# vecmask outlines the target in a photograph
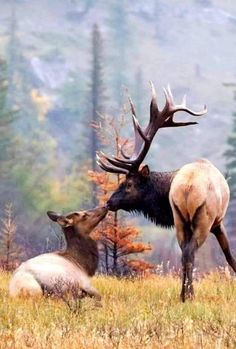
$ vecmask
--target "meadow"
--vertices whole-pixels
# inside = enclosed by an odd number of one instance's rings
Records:
[[[7,292],[9,274],[1,272],[0,281],[0,348],[15,348],[19,349],[30,348],[41,348],[54,349],[68,348],[73,349],[84,348],[88,349],[107,348],[187,348],[236,348],[236,284],[235,280],[223,271],[211,273],[195,282],[196,299],[182,304],[179,299],[180,279],[175,276],[152,276],[136,279],[119,279],[112,277],[96,276],[93,282],[103,296],[102,307],[92,299],[87,299],[68,305],[64,300],[53,300],[48,298],[34,299],[10,299]]]

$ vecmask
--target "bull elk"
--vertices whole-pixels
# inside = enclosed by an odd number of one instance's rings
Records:
[[[121,157],[108,157],[100,151],[97,155],[97,163],[103,170],[113,173],[125,174],[126,178],[120,185],[107,202],[108,210],[115,211],[120,209],[141,213],[156,224],[165,227],[175,226],[178,243],[182,251],[182,286],[181,297],[182,301],[194,296],[192,278],[195,252],[204,242],[210,232],[215,235],[222,249],[227,261],[236,273],[236,262],[231,253],[223,222],[229,201],[229,187],[224,177],[216,167],[209,160],[202,159],[185,165],[178,170],[171,172],[150,172],[148,165],[139,168],[148,152],[156,132],[161,128],[186,126],[195,124],[198,122],[174,122],[174,116],[176,112],[183,111],[194,116],[201,116],[207,112],[206,105],[201,112],[195,112],[186,107],[186,98],[184,97],[182,104],[176,105],[169,87],[164,90],[166,100],[164,108],[160,110],[157,105],[156,92],[151,82],[152,96],[150,107],[150,121],[146,128],[142,129],[138,121],[133,103],[130,101],[135,137],[133,155],[127,156],[121,146]]]
[[[74,212],[64,216],[51,211],[47,213],[51,220],[58,223],[62,229],[66,240],[67,245],[65,250],[56,252],[42,254],[30,259],[23,263],[16,269],[10,282],[9,288],[10,296],[19,296],[23,295],[28,296],[51,295],[62,296],[71,293],[72,290],[78,290],[71,295],[88,295],[99,300],[101,298],[97,290],[91,284],[89,277],[93,276],[96,270],[98,263],[98,253],[97,244],[89,235],[93,229],[105,216],[107,212],[107,208],[103,207],[88,211]]]

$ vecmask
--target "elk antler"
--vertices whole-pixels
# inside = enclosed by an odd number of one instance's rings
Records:
[[[197,122],[176,122],[173,120],[175,112],[184,111],[194,116],[200,116],[208,112],[205,105],[203,110],[199,112],[195,112],[186,107],[186,96],[184,96],[181,104],[177,105],[175,104],[170,87],[163,88],[166,100],[164,107],[161,112],[158,108],[156,97],[156,92],[153,84],[151,81],[152,98],[150,106],[150,118],[148,126],[143,130],[140,125],[137,118],[135,109],[130,97],[129,99],[131,110],[134,130],[135,138],[134,153],[129,157],[123,153],[123,148],[121,153],[124,159],[121,159],[114,156],[111,158],[101,152],[97,154],[97,164],[103,169],[108,172],[125,174],[138,171],[140,165],[143,161],[148,152],[152,141],[156,133],[160,128],[185,126],[197,124]]]

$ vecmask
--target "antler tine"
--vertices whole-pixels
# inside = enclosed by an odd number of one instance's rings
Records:
[[[198,112],[196,112],[192,110],[191,109],[181,105],[177,105],[175,109],[174,109],[172,113],[178,112],[179,111],[183,111],[194,116],[201,116],[207,113],[207,109],[206,105],[204,105],[204,109],[202,111]]]
[[[182,103],[181,104],[186,107],[187,97],[187,96],[185,93],[182,100]]]
[[[104,171],[108,172],[113,173],[128,174],[129,172],[128,170],[105,164],[97,153],[96,156],[97,161],[96,159],[96,161],[100,168],[101,167]]]
[[[147,126],[144,131],[140,125],[136,116],[135,108],[130,97],[129,98],[130,107],[131,107],[132,118],[135,136],[135,144],[133,153],[131,157],[126,156],[121,146],[120,151],[124,159],[119,158],[114,156],[110,158],[101,153],[103,159],[104,159],[112,165],[109,165],[98,156],[98,164],[104,169],[109,172],[124,173],[126,174],[132,171],[136,172],[149,150],[152,141],[155,135],[160,128],[185,126],[197,124],[197,122],[176,122],[173,120],[175,112],[183,111],[194,116],[201,116],[207,112],[206,105],[202,111],[196,112],[186,107],[186,96],[184,96],[181,104],[177,105],[174,101],[170,86],[168,84],[167,88],[163,88],[166,100],[164,108],[160,111],[158,108],[156,93],[153,83],[150,81],[152,97],[150,107],[150,118]]]
[[[138,121],[139,120],[135,117],[136,116],[132,114],[132,118],[134,127],[134,129],[137,136],[137,131],[138,133],[144,141],[148,141],[148,140]]]
[[[116,157],[110,158],[106,156],[103,157],[110,163],[110,164],[114,166],[123,168],[124,169],[130,170],[131,166],[131,164],[126,162],[121,162],[119,158],[114,158]]]
[[[146,140],[146,136],[139,123],[137,118],[135,109],[133,103],[131,99],[131,97],[129,97],[129,102],[131,107],[132,117],[133,124],[134,128],[135,136],[135,144],[139,137],[140,136],[144,141]]]
[[[164,88],[163,89],[165,96],[166,102],[164,107],[161,113],[162,115],[165,111],[166,112],[168,113],[173,106],[175,105],[172,93],[169,85],[168,84],[167,88],[162,87]]]
[[[125,154],[123,149],[125,145],[126,145],[128,140],[126,138],[126,141],[122,144],[124,145],[118,145],[121,155],[125,158],[123,159],[127,159],[126,160],[130,159],[130,156],[129,156]]]
[[[113,158],[111,158],[107,156],[102,152],[100,152],[101,156],[112,165],[116,167],[122,168],[128,170],[129,172],[131,165],[130,163],[120,161],[120,159],[113,156]],[[97,155],[101,158],[99,154]]]
[[[175,104],[174,99],[169,83],[167,86],[167,92],[169,99],[170,104],[176,105]]]
[[[186,95],[183,96],[183,99],[181,104],[177,105],[175,104],[173,96],[169,84],[167,88],[167,89],[163,88],[165,95],[166,99],[166,103],[161,113],[161,115],[163,119],[163,124],[159,126],[159,128],[172,127],[176,127],[192,125],[197,124],[197,122],[175,122],[173,121],[174,113],[178,112],[179,111],[183,111],[194,116],[201,116],[207,112],[207,109],[205,105],[203,110],[199,112],[196,112],[186,107]]]
[[[106,165],[98,161],[96,161],[99,167],[103,169],[105,171],[110,173],[121,174],[128,174],[128,171],[122,170],[118,168]]]
[[[157,94],[155,88],[155,87],[152,81],[151,80],[149,81],[151,88],[152,98],[152,102],[154,103],[157,110],[158,110],[157,101]]]
[[[136,113],[134,105],[130,96],[128,96],[128,98],[130,105],[132,114],[136,117]]]
[[[145,132],[147,136],[148,133],[150,128],[150,124],[158,117],[159,111],[157,103],[157,96],[156,91],[154,85],[152,81],[149,81],[151,88],[152,97],[150,105],[150,119],[149,124],[146,129]]]

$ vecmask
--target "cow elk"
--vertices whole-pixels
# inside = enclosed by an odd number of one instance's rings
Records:
[[[236,262],[231,253],[223,222],[229,201],[229,187],[224,177],[216,167],[209,160],[202,159],[188,164],[173,172],[150,172],[148,165],[140,167],[148,152],[156,132],[161,128],[186,126],[196,124],[196,122],[175,122],[173,118],[176,112],[183,111],[194,116],[201,116],[207,112],[206,106],[201,112],[195,112],[187,108],[185,96],[182,104],[176,105],[169,87],[164,90],[166,101],[164,108],[160,110],[157,105],[156,94],[153,84],[151,82],[152,94],[150,109],[150,121],[146,128],[142,129],[137,119],[135,109],[131,99],[130,101],[135,137],[133,155],[127,156],[121,146],[121,154],[123,158],[109,157],[101,152],[97,154],[98,165],[107,172],[125,174],[126,178],[120,185],[107,202],[108,210],[115,211],[120,209],[141,213],[156,224],[165,227],[175,226],[178,243],[182,251],[182,286],[181,297],[182,301],[193,297],[194,293],[192,283],[192,278],[195,252],[204,242],[210,232],[215,235],[222,249],[227,261],[236,273]]]
[[[101,207],[88,211],[73,212],[67,215],[61,215],[51,211],[47,213],[51,220],[58,223],[62,229],[65,236],[67,246],[65,250],[56,252],[42,254],[30,259],[23,263],[16,269],[10,282],[9,288],[10,296],[27,296],[54,295],[56,296],[70,294],[73,289],[73,297],[75,294],[75,289],[78,290],[77,295],[87,295],[100,300],[100,296],[97,290],[90,284],[90,277],[93,276],[98,265],[98,254],[97,243],[89,235],[94,228],[105,216],[107,212],[107,208]]]

